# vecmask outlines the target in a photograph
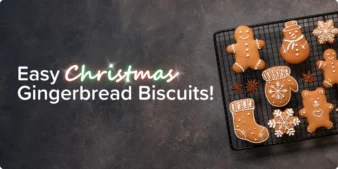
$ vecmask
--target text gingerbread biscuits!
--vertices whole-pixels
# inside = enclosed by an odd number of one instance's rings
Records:
[[[269,133],[267,128],[263,126],[257,124],[254,115],[255,104],[253,99],[244,99],[240,100],[234,101],[230,103],[230,110],[232,114],[235,133],[238,138],[244,140],[248,141],[252,143],[261,143],[267,140],[269,136]]]
[[[331,44],[333,44],[335,40],[335,37],[338,33],[338,28],[336,28],[335,29],[333,20],[329,20],[325,22],[323,21],[318,21],[317,25],[318,27],[313,31],[313,35],[318,38],[319,45],[320,44],[326,44],[327,42]]]
[[[290,77],[291,72],[290,68],[286,66],[275,66],[263,71],[262,76],[265,81],[266,81],[265,88],[265,94],[267,99],[270,104],[276,107],[282,107],[289,103],[292,94],[291,91],[298,92],[298,84],[296,80],[291,76]]]
[[[310,49],[305,37],[302,33],[301,26],[297,25],[297,21],[290,21],[285,23],[285,27],[283,30],[284,37],[282,45],[280,49],[280,53],[284,60],[289,63],[292,64],[298,64],[304,61],[308,58],[310,51]]]
[[[232,68],[236,73],[240,73],[245,71],[246,69],[250,68],[256,70],[261,70],[265,68],[265,63],[264,61],[260,59],[259,50],[265,46],[265,42],[262,40],[254,40],[254,34],[251,28],[250,28],[246,26],[239,26],[235,31],[234,36],[237,43],[235,44],[229,45],[227,48],[227,52],[235,55],[235,62],[232,67]]]
[[[325,50],[323,55],[324,59],[324,61],[322,60],[320,60],[316,62],[316,66],[324,71],[324,79],[323,84],[325,88],[328,88],[333,87],[334,84],[338,84],[338,64],[337,55],[334,49],[328,49],[326,50]]]
[[[298,117],[297,116],[293,116],[294,112],[292,108],[289,108],[284,111],[284,112],[278,109],[276,110],[274,110],[273,115],[274,118],[270,120],[269,121],[268,123],[269,127],[275,129],[275,134],[277,137],[281,137],[285,134],[292,136],[295,134],[295,130],[294,127],[299,125],[300,123],[300,121]]]
[[[306,118],[309,124],[307,128],[307,131],[311,133],[315,132],[318,128],[323,127],[330,129],[334,126],[333,125],[332,121],[330,121],[330,114],[334,108],[333,104],[327,102],[327,100],[325,94],[325,90],[322,88],[318,88],[314,91],[310,91],[306,90],[302,91],[302,103],[304,107],[304,108],[299,111],[300,116]]]

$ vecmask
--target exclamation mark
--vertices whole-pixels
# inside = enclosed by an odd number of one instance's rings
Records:
[[[210,86],[210,100],[213,100],[213,86]]]

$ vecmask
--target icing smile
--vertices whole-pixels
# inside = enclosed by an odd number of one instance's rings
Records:
[[[248,36],[244,38],[240,36],[240,39],[245,40],[249,38],[249,36]]]
[[[335,57],[333,55],[332,57],[328,57],[329,60],[333,60]]]

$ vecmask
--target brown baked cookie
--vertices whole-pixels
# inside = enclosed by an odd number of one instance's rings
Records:
[[[300,121],[298,117],[297,116],[293,116],[294,112],[292,108],[289,108],[284,111],[282,111],[278,109],[274,110],[273,115],[274,118],[270,120],[269,121],[268,123],[269,127],[275,129],[275,134],[277,137],[281,137],[285,134],[292,136],[294,135],[296,131],[294,128],[294,127],[299,125],[300,123]]]
[[[301,26],[297,25],[297,21],[290,21],[285,23],[285,27],[283,30],[284,37],[282,45],[280,49],[280,53],[283,59],[287,62],[291,64],[298,64],[304,61],[308,58],[310,51],[310,49],[305,37],[302,33]]]
[[[318,38],[319,45],[320,44],[326,44],[327,42],[331,44],[333,44],[335,40],[335,37],[338,33],[338,28],[336,28],[335,29],[333,20],[327,20],[326,22],[322,21],[318,21],[317,26],[317,28],[313,30],[313,35]]]
[[[316,66],[324,71],[324,79],[323,84],[325,88],[329,88],[334,86],[332,85],[338,84],[338,64],[337,55],[334,49],[328,49],[326,50],[325,50],[323,55],[324,59],[324,61],[322,60],[320,60],[316,62]]]
[[[298,84],[296,80],[291,76],[290,77],[291,72],[290,68],[287,66],[275,66],[263,71],[262,76],[265,81],[266,81],[265,88],[265,94],[267,99],[270,104],[276,107],[282,107],[289,103],[292,94],[291,91],[298,92]]]
[[[246,26],[239,26],[235,31],[234,36],[237,43],[236,44],[232,44],[227,47],[227,52],[235,55],[235,62],[232,67],[232,68],[236,73],[240,73],[243,72],[249,68],[256,70],[261,70],[265,68],[265,63],[264,61],[260,59],[259,50],[265,46],[265,41],[261,40],[254,39],[254,33],[251,28],[250,28]]]
[[[310,91],[306,90],[302,91],[302,103],[304,107],[304,108],[299,111],[300,116],[306,118],[309,124],[308,128],[307,126],[307,130],[310,134],[311,133],[315,132],[318,128],[323,127],[330,129],[334,126],[333,125],[332,121],[330,121],[330,114],[334,108],[334,104],[328,103],[325,94],[325,90],[322,88],[318,88],[314,91]]]
[[[230,111],[232,114],[235,133],[236,135],[239,139],[248,141],[252,143],[261,143],[267,140],[269,136],[269,133],[266,127],[257,124],[254,115],[255,104],[253,99],[248,98],[248,99],[237,100],[230,103],[229,108],[230,106]]]

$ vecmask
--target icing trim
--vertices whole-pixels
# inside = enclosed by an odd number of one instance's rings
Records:
[[[259,45],[258,39],[256,39],[256,44],[258,49],[261,49]]]
[[[320,63],[318,67],[320,69],[322,67],[323,61],[320,61]]]
[[[236,62],[235,65],[239,67],[243,72],[245,72],[244,68],[239,64]]]
[[[284,39],[283,41],[288,42],[289,42],[288,47],[287,45],[287,50],[289,50],[291,45],[293,51],[295,44],[295,42],[297,42],[304,38],[304,35],[303,35],[301,36],[297,39],[293,40]]]
[[[231,45],[234,55],[236,53],[235,49],[234,44]]]
[[[256,64],[254,69],[257,70],[259,65],[260,65],[260,64],[262,60],[260,59]]]
[[[324,83],[328,84],[331,88],[332,87],[334,86],[329,82],[325,80],[324,79]]]
[[[243,40],[247,40],[249,38],[249,34],[248,36],[244,38],[240,36],[238,37]]]

